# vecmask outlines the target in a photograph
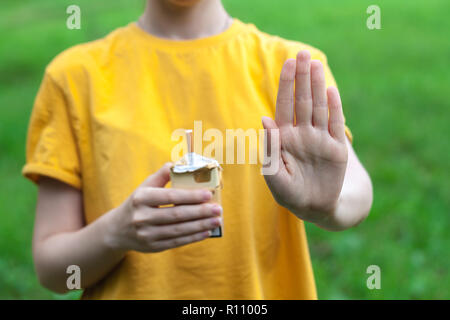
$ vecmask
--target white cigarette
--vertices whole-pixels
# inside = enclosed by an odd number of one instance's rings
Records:
[[[186,136],[187,146],[188,160],[188,164],[191,165],[193,164],[193,157],[192,152],[193,154],[192,136],[192,130],[185,130]]]

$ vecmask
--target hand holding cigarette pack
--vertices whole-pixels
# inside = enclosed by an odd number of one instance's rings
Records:
[[[187,152],[170,170],[170,175],[173,188],[192,189],[207,189],[211,191],[213,195],[211,202],[221,203],[222,175],[221,172],[222,169],[217,161],[214,159],[207,158],[193,152],[192,149],[192,130],[186,130]],[[220,226],[212,230],[212,234],[211,237],[222,237],[223,233],[223,227]]]

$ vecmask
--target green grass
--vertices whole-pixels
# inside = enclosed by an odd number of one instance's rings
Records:
[[[373,1],[340,0],[298,1],[225,0],[224,4],[231,14],[246,22],[251,22],[264,31],[308,43],[321,49],[326,53],[342,95],[347,121],[355,136],[354,146],[371,175],[375,191],[373,209],[368,219],[357,228],[339,233],[329,233],[308,224],[307,229],[319,295],[323,299],[395,299],[450,298],[450,254],[450,188],[449,105],[448,101],[450,43],[448,39],[450,3],[445,0],[414,1],[388,0],[375,2],[381,7],[382,29],[370,31],[366,27],[366,9]],[[31,254],[31,241],[36,188],[19,174],[24,161],[24,150],[27,125],[33,101],[46,65],[57,54],[69,46],[104,36],[111,30],[137,18],[142,10],[144,1],[98,1],[3,0],[0,13],[0,293],[0,299],[71,299],[80,296],[77,292],[62,296],[54,294],[40,287],[33,270]],[[65,29],[66,6],[76,3],[82,8],[82,30]],[[366,286],[366,268],[373,263],[381,267],[381,290],[369,290]]]

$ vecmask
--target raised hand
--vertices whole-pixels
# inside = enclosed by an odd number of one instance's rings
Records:
[[[344,119],[341,102],[338,90],[334,87],[326,88],[324,70],[320,61],[311,60],[309,51],[300,51],[297,55],[297,60],[290,59],[285,62],[281,72],[277,99],[275,120],[264,116],[262,120],[270,141],[270,129],[279,129],[280,149],[279,170],[274,175],[265,175],[265,180],[277,202],[287,208],[299,218],[315,223],[322,223],[331,217],[337,206],[345,175],[348,156],[345,133]]]

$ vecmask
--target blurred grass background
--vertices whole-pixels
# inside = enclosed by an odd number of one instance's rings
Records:
[[[253,23],[263,31],[316,46],[325,52],[341,91],[347,122],[355,135],[354,146],[371,175],[375,191],[373,209],[368,219],[357,228],[339,233],[329,233],[308,224],[307,230],[319,296],[323,299],[450,299],[449,254],[450,250],[449,103],[449,73],[450,43],[448,39],[450,2],[446,0],[413,1],[391,0],[370,1],[360,0],[277,1],[261,0],[224,0],[224,5],[233,17]],[[24,161],[26,131],[33,101],[46,66],[55,55],[72,45],[102,37],[115,28],[137,19],[145,5],[143,0],[51,1],[3,0],[0,7],[0,254],[0,299],[73,299],[79,297],[79,291],[65,295],[56,295],[40,287],[34,273],[31,254],[31,242],[36,194],[36,188],[19,174]],[[82,30],[66,29],[66,7],[71,4],[80,5],[82,12]],[[367,7],[375,3],[381,7],[382,30],[366,29]],[[381,268],[381,290],[369,290],[366,286],[366,268],[373,263]]]

